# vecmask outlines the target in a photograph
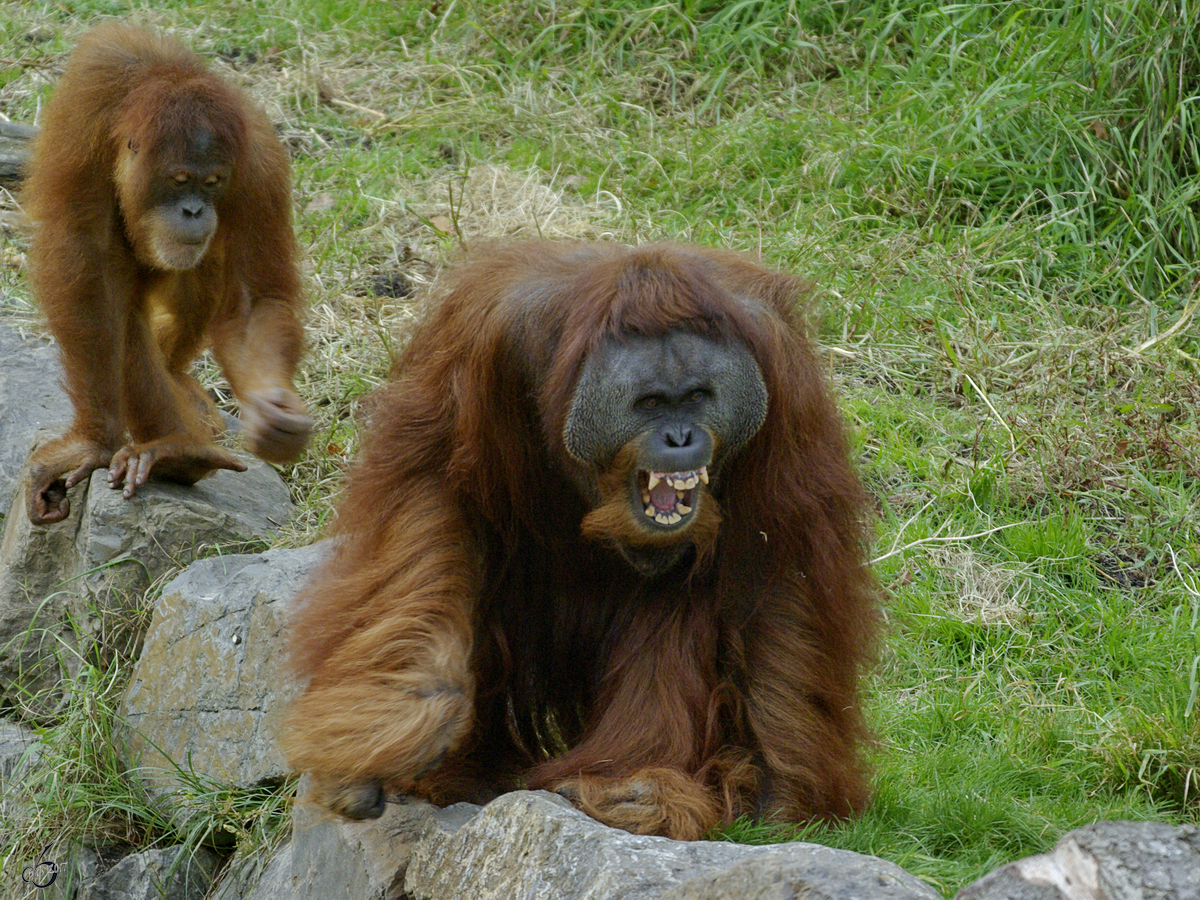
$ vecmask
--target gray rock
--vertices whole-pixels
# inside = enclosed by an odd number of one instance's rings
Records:
[[[40,754],[37,736],[31,731],[13,722],[0,720],[0,826],[17,829],[25,822],[30,814],[26,792],[26,774],[30,767],[36,764]],[[0,835],[4,829],[0,827]]]
[[[1175,826],[1158,822],[1100,821],[1063,835],[1052,852],[1012,862],[959,891],[954,900],[1200,900],[1200,828],[1191,825]]]
[[[147,851],[127,856],[110,869],[90,882],[81,893],[80,900],[203,900],[221,860],[212,851],[202,848],[188,855],[181,846],[164,849]]]
[[[400,900],[405,873],[413,847],[436,810],[426,802],[402,795],[391,795],[380,819],[357,822],[344,821],[301,799],[293,809],[293,838],[264,860],[251,858],[233,863],[222,874],[209,897],[216,900]],[[301,779],[300,797],[307,795],[307,779]]]
[[[103,867],[100,855],[93,849],[84,845],[78,844],[72,846],[64,853],[52,852],[51,854],[58,866],[58,872],[53,884],[38,894],[37,900],[77,900],[83,892],[99,875]]]
[[[20,182],[24,176],[29,154],[29,143],[37,129],[16,122],[2,121],[0,125],[0,182],[10,187]]]
[[[0,545],[0,698],[15,706],[20,705],[15,694],[31,695],[56,682],[74,663],[67,648],[77,646],[68,610],[77,610],[74,579],[83,571],[76,545],[84,504],[74,503],[67,519],[50,527],[36,528],[29,522],[20,500],[5,519]],[[16,494],[22,497],[27,467],[17,482]],[[68,636],[66,647],[59,639]],[[46,437],[47,432],[39,432],[40,439]]]
[[[692,878],[662,893],[661,900],[824,900],[857,900],[862,897],[874,900],[912,900],[916,898],[940,898],[940,894],[899,867],[878,858],[812,844],[798,842],[758,848],[724,870]]]
[[[414,900],[442,900],[453,897],[493,900],[519,897],[523,900],[704,900],[733,897],[743,900],[787,900],[794,898],[869,898],[881,900],[939,900],[940,895],[929,886],[891,863],[869,856],[800,842],[761,847],[712,842],[683,842],[631,834],[596,823],[556,795],[540,792],[514,792],[501,797],[477,812],[468,805],[450,807],[436,814],[411,855],[404,887]]]
[[[17,723],[0,719],[0,797],[9,794],[8,788],[19,786],[21,774],[27,766],[36,761],[38,754],[37,746],[38,740],[35,733]]]
[[[289,771],[275,744],[275,733],[285,705],[294,690],[280,668],[283,660],[282,630],[288,602],[323,551],[322,543],[299,549],[278,549],[259,554],[214,557],[196,562],[164,588],[146,633],[143,648],[120,707],[131,757],[140,760],[139,774],[155,788],[169,791],[178,785],[174,764],[225,783],[246,786],[283,779]]]
[[[284,898],[300,900],[300,896],[295,892],[292,877],[292,844],[287,842],[266,857],[254,856],[232,862],[221,875],[209,896],[209,900],[280,900]]]
[[[26,451],[39,428],[50,425],[65,426],[72,418],[71,404],[60,384],[61,370],[55,345],[48,339],[38,336],[34,329],[20,328],[10,322],[0,322],[0,516],[6,516],[25,459]]]
[[[303,900],[398,900],[402,897],[406,871],[417,841],[436,810],[432,805],[414,798],[393,795],[380,819],[360,822],[349,822],[332,816],[310,803],[298,803],[294,812],[291,863],[291,894],[272,894],[262,890],[247,896],[245,900],[273,900],[281,895]]]
[[[290,515],[292,508],[286,485],[272,467],[256,459],[242,455],[249,468],[244,474],[221,470],[193,486],[149,483],[130,501],[108,487],[105,471],[96,471],[88,482],[73,489],[71,514],[62,522],[34,528],[23,513],[23,500],[5,520],[0,547],[0,698],[34,694],[54,685],[64,674],[75,671],[82,652],[122,650],[141,636],[137,609],[143,593],[154,581],[216,547],[239,548],[266,542]],[[28,465],[14,493],[23,498]]]
[[[209,896],[215,900],[399,900],[408,859],[413,845],[435,808],[412,797],[392,796],[379,820],[356,822],[341,820],[308,803],[298,802],[293,813],[293,839],[274,851],[266,860],[251,858],[234,862],[224,871]]]

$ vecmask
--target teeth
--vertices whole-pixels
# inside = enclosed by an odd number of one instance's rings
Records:
[[[695,471],[683,473],[670,473],[663,476],[668,484],[680,491],[693,489],[698,483],[701,477]]]
[[[656,514],[651,513],[651,500],[650,491],[663,482],[675,489],[678,495],[678,501],[685,500],[685,492],[693,490],[699,483],[709,484],[709,476],[706,465],[698,470],[683,472],[665,472],[647,471],[647,485],[641,492],[642,503],[647,506],[647,515],[657,518]],[[690,513],[690,507],[684,508]]]
[[[680,502],[676,502],[675,511],[676,512],[682,515],[686,515],[692,513],[692,507],[687,506]]]
[[[656,508],[651,504],[646,506],[645,510],[645,514],[647,517],[656,518]]]
[[[655,521],[661,524],[666,525],[671,524],[669,518],[667,514],[661,513],[657,513],[654,517]]]
[[[673,511],[667,518],[667,524],[675,524],[679,522],[683,517]]]

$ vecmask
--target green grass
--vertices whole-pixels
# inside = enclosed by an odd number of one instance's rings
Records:
[[[418,300],[374,295],[375,280],[399,274],[418,286],[430,281],[457,246],[487,235],[690,240],[747,250],[819,283],[810,318],[851,426],[863,476],[877,503],[875,555],[886,594],[887,638],[867,692],[875,732],[875,805],[855,823],[795,830],[738,823],[726,835],[751,842],[797,836],[888,857],[949,894],[1001,863],[1049,848],[1065,831],[1102,817],[1200,822],[1200,330],[1195,321],[1200,252],[1200,11],[1180,0],[1071,4],[684,0],[657,4],[620,0],[571,4],[445,0],[426,4],[280,0],[17,2],[0,2],[0,114],[27,121],[47,93],[63,53],[96,17],[115,14],[176,31],[261,100],[295,150],[297,229],[306,251],[312,349],[300,387],[320,422],[311,452],[287,474],[302,513],[282,542],[305,543],[321,529],[341,472],[358,447],[353,414],[402,344]],[[128,814],[113,772],[71,769],[87,801],[58,800],[78,835],[116,828],[136,842],[164,838],[150,808]],[[0,236],[2,312],[32,319],[20,258],[24,236]],[[69,714],[45,733],[66,748],[85,740]],[[207,820],[224,822],[214,788]]]
[[[0,808],[0,867],[6,887],[16,892],[21,886],[14,876],[51,845],[57,851],[49,856],[61,864],[64,883],[77,876],[70,862],[79,843],[95,849],[111,864],[125,854],[157,846],[183,845],[190,852],[203,846],[244,855],[273,848],[288,832],[294,783],[248,788],[232,787],[185,768],[177,771],[180,787],[170,808],[150,791],[129,767],[118,738],[120,697],[128,674],[128,660],[117,660],[103,667],[85,662],[59,685],[57,714],[52,723],[38,729],[38,755],[29,761],[21,780],[25,800],[17,816],[17,806]]]

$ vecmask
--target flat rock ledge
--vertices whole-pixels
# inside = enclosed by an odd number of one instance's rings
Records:
[[[599,824],[556,795],[543,792],[513,792],[480,809],[463,803],[435,813],[414,851],[406,872],[405,889],[412,900],[442,900],[446,898],[557,900],[789,900],[793,898],[872,898],[876,900],[935,900],[940,896],[933,888],[893,864],[874,857],[803,842],[758,846],[703,841],[680,842],[658,837],[638,836]]]
[[[272,900],[286,896],[298,900],[613,900],[859,900],[939,900],[941,894],[893,864],[877,858],[807,843],[754,846],[715,842],[682,842],[630,834],[598,823],[552,793],[519,791],[504,795],[485,807],[462,803],[440,810],[412,798],[391,798],[384,816],[375,822],[351,823],[333,820],[304,803],[296,806],[294,838],[257,869],[235,866],[223,876],[212,896],[218,900]]]

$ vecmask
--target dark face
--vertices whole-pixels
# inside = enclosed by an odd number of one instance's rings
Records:
[[[131,185],[121,193],[139,195],[134,203],[125,203],[128,230],[138,255],[147,265],[164,270],[185,270],[195,268],[205,256],[218,225],[217,204],[229,181],[231,167],[213,145],[211,134],[200,128],[182,147],[168,147],[157,153],[142,151],[132,142],[123,152],[119,170]]]
[[[680,330],[659,338],[636,336],[606,342],[585,362],[564,428],[564,442],[571,457],[584,464],[590,476],[589,493],[599,496],[592,525],[604,519],[594,536],[614,544],[637,570],[651,576],[669,569],[686,554],[697,531],[713,538],[720,518],[711,492],[717,489],[721,468],[760,428],[767,412],[767,392],[757,365],[746,348]]]

